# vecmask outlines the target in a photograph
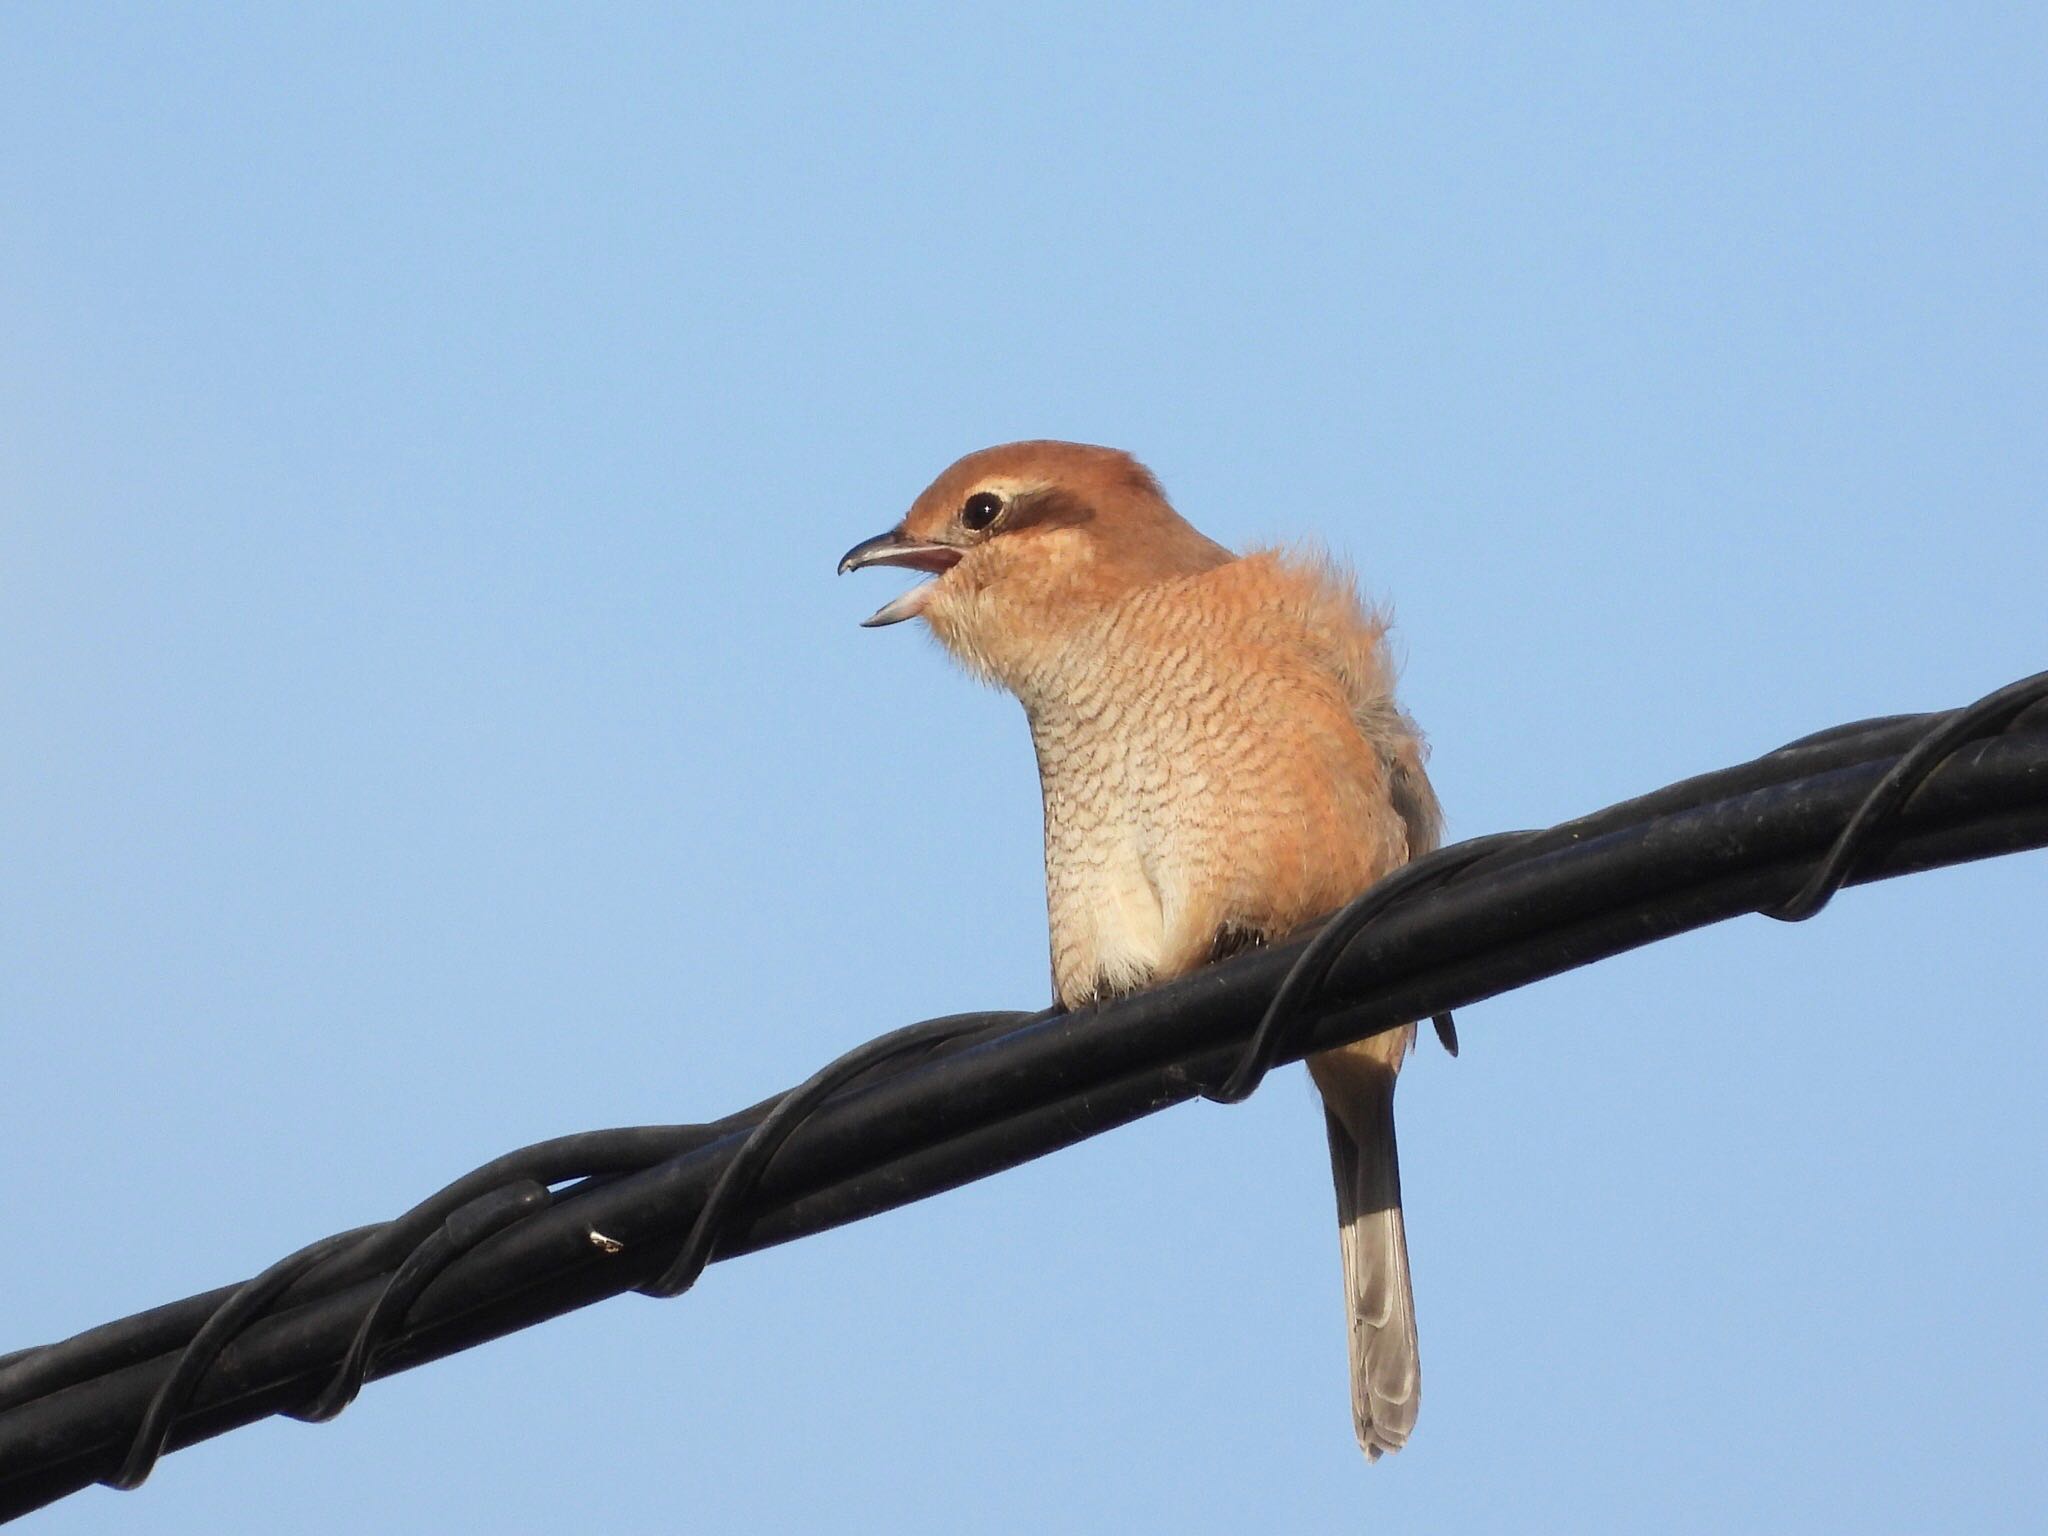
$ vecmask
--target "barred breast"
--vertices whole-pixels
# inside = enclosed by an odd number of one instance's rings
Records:
[[[1137,591],[1077,634],[1049,669],[1020,692],[1030,720],[1044,797],[1048,909],[1055,991],[1068,1007],[1180,974],[1210,959],[1225,931],[1272,937],[1338,905],[1407,856],[1407,832],[1389,806],[1387,757],[1369,737],[1346,679],[1322,642],[1313,605],[1302,602],[1301,574],[1268,557],[1255,557]]]

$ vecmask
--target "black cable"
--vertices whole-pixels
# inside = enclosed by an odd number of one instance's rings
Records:
[[[187,1407],[199,1381],[216,1356],[290,1284],[309,1269],[353,1241],[358,1234],[344,1233],[317,1241],[284,1258],[242,1286],[207,1319],[149,1402],[120,1468],[104,1480],[111,1487],[128,1491],[139,1487],[153,1469],[166,1444],[173,1422]]]
[[[492,1161],[389,1224],[322,1240],[247,1283],[167,1305],[53,1345],[0,1357],[0,1519],[99,1478],[132,1487],[163,1450],[275,1410],[318,1416],[343,1407],[368,1376],[407,1367],[626,1288],[676,1295],[711,1261],[859,1217],[997,1170],[1204,1091],[1239,1099],[1278,1061],[1424,1016],[1731,914],[1827,899],[1840,884],[2048,842],[2048,673],[1950,714],[1865,722],[1813,735],[1760,758],[1541,832],[1498,835],[1438,851],[1377,885],[1306,940],[1243,956],[1166,987],[1075,1015],[973,1014],[919,1024],[854,1049],[795,1090],[707,1126],[642,1127],[557,1138]],[[2002,726],[2010,740],[1975,739]]]
[[[721,1172],[678,1253],[657,1279],[638,1288],[655,1298],[672,1299],[686,1292],[712,1260],[716,1243],[734,1211],[752,1194],[771,1158],[822,1102],[865,1072],[919,1048],[942,1044],[988,1028],[988,1014],[948,1016],[903,1027],[847,1052],[781,1098],[755,1128]],[[1010,1023],[1032,1017],[1026,1014],[1008,1015]]]
[[[779,1096],[710,1124],[618,1128],[558,1137],[508,1153],[464,1175],[395,1220],[319,1241],[239,1287],[224,1287],[55,1344],[16,1351],[0,1359],[0,1411],[180,1346],[186,1350],[176,1374],[181,1399],[241,1327],[280,1297],[288,1304],[335,1291],[401,1263],[456,1213],[501,1189],[527,1183],[553,1185],[640,1170],[687,1154],[739,1129],[756,1128],[787,1096]],[[1029,1016],[1011,1012],[982,1012],[931,1021],[933,1040],[967,1037]],[[850,1082],[858,1078],[860,1062],[836,1076]],[[848,1061],[844,1058],[818,1075],[823,1078]],[[786,1122],[775,1137],[777,1143],[789,1133]],[[865,1058],[868,1045],[848,1055]],[[146,1433],[138,1432],[138,1455]]]
[[[142,1418],[120,1468],[102,1480],[110,1487],[131,1491],[145,1481],[164,1451],[171,1424],[188,1407],[207,1371],[243,1329],[311,1270],[345,1256],[344,1274],[398,1250],[431,1220],[435,1222],[404,1255],[360,1325],[336,1373],[310,1403],[280,1411],[312,1423],[337,1416],[359,1393],[377,1351],[433,1279],[482,1240],[551,1203],[549,1189],[533,1175],[555,1181],[592,1179],[687,1155],[712,1137],[713,1126],[633,1127],[559,1138],[505,1155],[462,1177],[393,1223],[323,1239],[289,1256],[229,1294],[186,1345]],[[749,1133],[699,1213],[675,1261],[661,1278],[641,1288],[649,1295],[682,1295],[710,1261],[721,1226],[750,1192],[772,1155],[819,1102],[873,1069],[916,1050],[932,1048],[1032,1016],[1027,1014],[979,1012],[924,1021],[863,1044],[834,1061],[798,1088],[718,1125],[750,1124]],[[0,1362],[0,1382],[11,1364],[26,1367],[38,1352],[19,1351]]]
[[[1867,795],[1808,879],[1783,904],[1762,909],[1762,915],[1786,922],[1800,922],[1815,916],[1842,886],[1854,865],[1883,827],[1936,768],[1971,738],[2003,727],[2031,706],[2048,699],[2048,671],[2015,682],[1942,719],[1917,742]]]
[[[1291,1029],[1305,1004],[1321,988],[1338,956],[1379,913],[1414,893],[1466,876],[1474,867],[1527,849],[1545,835],[1540,831],[1498,833],[1464,842],[1392,872],[1327,920],[1281,980],[1242,1058],[1222,1085],[1204,1092],[1214,1102],[1233,1105],[1250,1097],[1273,1065],[1293,1052]],[[1845,882],[1856,861],[1926,778],[1967,741],[2010,724],[2029,708],[2048,701],[2048,672],[2041,672],[2002,687],[1971,705],[1937,718],[1863,799],[1802,887],[1782,904],[1759,909],[1763,915],[1793,923],[1818,914]],[[1780,751],[1788,754],[1803,747],[1873,737],[1913,717],[1896,718],[1839,728],[1803,739]],[[1457,1055],[1455,1028],[1450,1012],[1435,1013],[1434,1024],[1448,1052]]]
[[[762,1105],[711,1126],[644,1127],[567,1136],[507,1155],[457,1181],[395,1222],[365,1231],[368,1237],[323,1277],[332,1285],[395,1262],[453,1210],[484,1191],[523,1176],[548,1182],[640,1167],[665,1156],[675,1156],[750,1118],[758,1119],[768,1106]],[[0,1407],[27,1399],[93,1373],[145,1358],[173,1344],[187,1314],[204,1313],[236,1293],[233,1287],[144,1315],[156,1321],[157,1329],[127,1329],[124,1351],[106,1349],[97,1329],[70,1342],[68,1362],[62,1346],[18,1351],[0,1359]],[[1751,766],[1779,764],[1811,748],[1861,744],[1878,753],[1908,732],[1924,739],[1916,750],[1923,771],[1938,762],[1940,741],[1926,736],[1927,716],[1896,716],[1829,729],[1795,741]],[[1943,737],[1965,735],[1976,721],[2012,708],[2016,716],[2041,700],[2041,679],[2036,676],[2002,689],[1961,715],[1948,717]],[[1545,834],[1530,834],[1536,840],[1562,833],[1583,837],[1620,811],[1649,807],[1702,781],[1693,781]],[[1271,1064],[1282,997],[1276,996],[1262,1023],[1258,1058],[1266,1063],[1248,1074],[1252,1086]],[[1391,894],[1384,882],[1324,929],[1355,928]],[[1297,996],[1311,977],[1327,969],[1327,945],[1314,966],[1291,972],[1283,991]],[[1844,829],[1844,841],[1816,877],[1839,881],[1855,829]],[[1243,1097],[1246,1072],[1240,1069],[1238,1082],[1217,1091]],[[1730,771],[1712,776],[1725,790]],[[1868,824],[1870,805],[1858,814]],[[1445,854],[1473,848],[1469,842]]]
[[[1294,1026],[1304,1005],[1322,988],[1337,957],[1358,933],[1383,911],[1403,899],[1454,878],[1478,862],[1527,841],[1532,832],[1508,832],[1470,840],[1393,871],[1333,916],[1311,939],[1288,970],[1263,1013],[1244,1054],[1227,1079],[1204,1096],[1224,1105],[1242,1102],[1255,1092],[1270,1069],[1289,1054],[1297,1055]],[[1451,1031],[1449,1012],[1436,1015],[1440,1033]],[[1455,1054],[1454,1032],[1446,1045]]]
[[[549,1190],[532,1180],[521,1180],[474,1199],[452,1213],[403,1260],[363,1320],[332,1380],[308,1406],[285,1411],[307,1422],[324,1422],[339,1414],[360,1392],[375,1352],[396,1329],[425,1288],[454,1261],[497,1232],[549,1204]],[[143,1448],[139,1440],[129,1455],[134,1463]],[[196,1352],[188,1345],[186,1358]],[[146,1477],[147,1466],[137,1468]]]

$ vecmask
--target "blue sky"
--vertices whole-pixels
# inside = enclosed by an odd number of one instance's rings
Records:
[[[1321,538],[1390,603],[1454,837],[1558,820],[1845,719],[1965,702],[2048,658],[2048,26],[2037,6],[1388,7],[336,8],[13,6],[0,74],[0,1119],[15,1171],[0,1189],[2,1351],[245,1275],[310,1237],[380,1217],[503,1148],[576,1128],[718,1115],[898,1022],[968,1007],[1037,1006],[1046,992],[1036,790],[1022,718],[909,631],[855,627],[894,585],[831,571],[959,452],[1016,436],[1072,436],[1136,450],[1200,527],[1227,542]],[[332,1426],[269,1422],[169,1459],[140,1495],[88,1491],[38,1518],[49,1532],[701,1526],[861,1531],[2015,1528],[2048,1497],[2040,936],[2048,863],[2037,855],[1852,893],[1804,928],[1738,921],[1468,1011],[1461,1061],[1424,1050],[1400,1096],[1426,1399],[1411,1448],[1369,1470],[1350,1445],[1331,1199],[1313,1098],[1292,1069],[1239,1109],[1193,1106],[903,1213],[717,1268],[682,1302],[618,1301],[372,1388]]]

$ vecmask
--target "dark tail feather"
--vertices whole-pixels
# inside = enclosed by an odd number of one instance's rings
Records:
[[[1403,1220],[1392,1106],[1394,1075],[1389,1071],[1381,1083],[1360,1083],[1346,1099],[1347,1119],[1325,1109],[1337,1203],[1347,1305],[1354,1420],[1360,1446],[1371,1460],[1403,1446],[1413,1428],[1419,1404],[1419,1355]]]

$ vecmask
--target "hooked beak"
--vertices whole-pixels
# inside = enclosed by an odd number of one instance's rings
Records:
[[[962,557],[963,551],[953,546],[912,539],[898,528],[863,541],[847,551],[838,564],[839,575],[870,566],[895,566],[939,575],[952,568]],[[923,582],[909,589],[862,622],[862,627],[880,627],[918,616],[929,599],[932,582]]]

